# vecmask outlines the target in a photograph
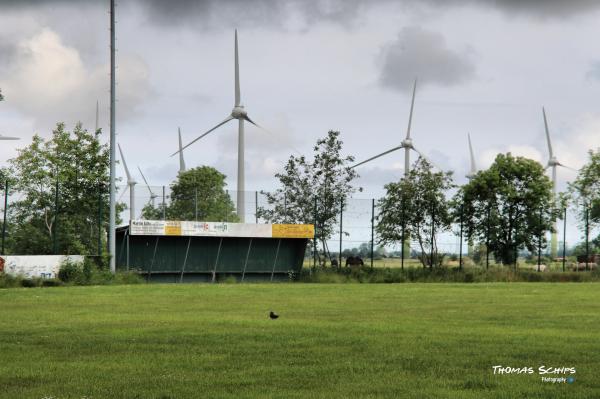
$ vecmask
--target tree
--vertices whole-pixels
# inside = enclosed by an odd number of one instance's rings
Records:
[[[240,221],[235,212],[235,207],[229,195],[225,189],[226,184],[225,180],[226,176],[214,168],[206,166],[201,166],[179,173],[176,181],[171,184],[170,202],[165,209],[166,217],[171,220],[229,221],[233,222]],[[162,219],[163,212],[162,203],[155,207],[147,203],[142,212],[143,217],[147,219]]]
[[[514,157],[509,153],[498,155],[490,168],[475,175],[468,184],[461,187],[453,201],[454,214],[457,222],[462,218],[464,229],[468,237],[475,238],[481,243],[489,243],[488,250],[494,254],[496,261],[506,265],[516,263],[519,249],[525,248],[531,252],[537,251],[539,245],[546,246],[545,232],[552,230],[552,222],[557,216],[552,197],[552,182],[545,174],[542,165],[535,161],[522,157]]]
[[[570,196],[576,208],[581,226],[585,226],[586,220],[586,211],[588,214],[588,229],[592,230],[592,227],[600,224],[600,148],[595,151],[590,150],[588,153],[589,158],[587,163],[579,170],[577,177],[572,183],[569,183],[569,188]]]
[[[274,176],[279,180],[281,187],[271,193],[262,192],[266,196],[268,207],[258,207],[258,217],[272,223],[288,223],[315,224],[315,239],[321,241],[323,252],[328,253],[326,241],[333,234],[336,224],[336,218],[341,209],[345,209],[348,198],[358,190],[350,183],[359,175],[350,165],[354,160],[353,156],[342,157],[341,153],[343,145],[338,131],[329,131],[326,137],[318,140],[314,148],[314,156],[312,162],[308,161],[304,156],[290,156],[282,172]]]
[[[390,183],[385,186],[386,194],[378,203],[380,211],[378,216],[376,230],[381,244],[394,244],[401,243],[409,236],[418,242],[421,250],[419,256],[423,266],[441,266],[442,259],[439,255],[435,234],[449,229],[452,221],[446,196],[446,192],[453,187],[451,172],[432,172],[432,167],[424,158],[419,158],[406,177],[397,182]]]
[[[0,91],[0,101],[3,101],[4,99],[3,94],[2,96],[1,88]]]
[[[19,199],[9,206],[10,217],[8,226],[10,230],[9,251],[20,254],[49,254],[57,252],[71,254],[98,254],[99,216],[102,220],[100,239],[102,240],[107,230],[108,212],[108,190],[105,184],[109,179],[109,153],[107,145],[102,145],[99,140],[100,132],[92,135],[78,123],[72,132],[65,130],[64,124],[58,123],[48,141],[35,134],[30,145],[18,151],[18,156],[10,161],[9,173],[12,190],[18,192]]]

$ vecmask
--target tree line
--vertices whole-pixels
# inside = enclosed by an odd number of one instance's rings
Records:
[[[589,159],[567,191],[553,198],[551,180],[546,176],[543,166],[534,160],[500,153],[488,169],[480,171],[466,184],[459,187],[454,183],[452,173],[435,170],[424,158],[417,159],[406,176],[385,185],[386,194],[377,203],[378,212],[375,217],[376,245],[381,247],[415,241],[420,248],[416,252],[424,266],[439,267],[442,259],[437,243],[437,235],[462,226],[465,239],[471,245],[485,245],[498,263],[513,264],[520,250],[536,251],[538,247],[546,245],[545,233],[552,230],[553,220],[561,217],[565,206],[570,205],[578,209],[580,222],[586,220],[591,227],[600,223],[600,150],[589,151]],[[91,132],[77,124],[71,132],[60,122],[47,140],[35,134],[31,143],[18,151],[18,155],[0,170],[0,178],[16,199],[9,204],[5,238],[5,253],[32,254],[68,253],[101,254],[105,252],[108,215],[109,150],[101,141],[102,130]],[[263,222],[315,224],[316,236],[311,250],[322,261],[330,257],[327,243],[337,228],[337,217],[356,193],[363,190],[355,184],[359,172],[353,168],[354,156],[344,154],[340,132],[330,131],[315,143],[312,156],[291,155],[276,176],[277,189],[263,193],[267,203],[257,208],[257,216]],[[172,183],[168,202],[150,200],[143,208],[142,217],[148,219],[166,219],[238,222],[234,204],[226,190],[226,176],[214,168],[201,166],[179,174]],[[600,237],[590,237],[593,251]],[[118,213],[124,209],[125,204],[118,204]]]

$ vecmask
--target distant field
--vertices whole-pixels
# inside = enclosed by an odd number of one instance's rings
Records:
[[[497,283],[493,284],[415,284],[366,285],[356,284],[288,284],[156,285],[14,289],[0,290],[0,398],[305,398],[600,398],[600,284]],[[542,382],[536,370],[540,367],[576,367],[573,384]],[[535,374],[493,375],[493,366],[533,367]],[[271,308],[282,316],[274,321],[266,318]]]
[[[375,259],[372,266],[377,267],[400,268],[402,264],[401,258],[384,258],[382,259]],[[416,259],[404,259],[404,267],[423,267],[420,261]],[[549,264],[546,264],[550,270],[557,271],[562,271],[562,262],[553,262]],[[525,269],[526,268],[533,269],[537,268],[537,263],[529,264],[520,259],[519,262],[519,268]],[[444,263],[449,267],[458,267],[459,263],[458,261],[451,261],[449,260]],[[311,267],[313,263],[312,259],[305,259],[304,263],[304,267]],[[474,266],[472,261],[465,261],[464,265],[466,264],[475,267],[480,267],[485,268],[485,265],[479,266]],[[364,258],[363,260],[366,266],[371,266],[370,258]],[[490,261],[489,266],[495,266],[496,264],[491,258]],[[567,271],[571,262],[567,261],[566,265]],[[341,265],[345,266],[345,257]]]

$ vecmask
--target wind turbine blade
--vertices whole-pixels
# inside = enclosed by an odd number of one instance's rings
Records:
[[[301,155],[301,153],[298,149],[281,139],[281,136],[274,133],[268,129],[256,123],[252,120],[246,115],[244,119],[258,128],[268,134],[273,135],[274,139],[278,140],[284,145],[288,147],[298,154],[299,155]]]
[[[563,164],[560,163],[556,165],[558,165],[558,166],[574,171],[578,172],[579,170]]]
[[[469,133],[468,136],[468,140],[470,153],[471,165],[471,173],[474,174],[477,172],[476,164],[475,159],[474,152],[472,146],[470,135]]]
[[[95,131],[93,132],[98,132],[99,124],[99,102],[97,99],[96,108],[96,112],[95,127]]]
[[[20,140],[20,138],[16,137],[4,136],[0,134],[0,140]]]
[[[128,190],[129,189],[129,185],[127,185],[119,197],[117,201],[118,202],[120,202],[124,195]]]
[[[239,71],[239,66],[238,49],[238,45],[237,28],[235,31],[235,106],[239,106],[241,101],[240,96],[240,92]]]
[[[400,145],[373,157],[352,166],[352,168],[355,168],[370,161],[378,158],[383,156],[400,149],[404,147],[401,145]]]
[[[549,152],[549,157],[552,158],[553,156],[553,152],[552,148],[551,143],[548,126],[547,119],[544,107],[543,110],[543,116],[544,120],[545,130]]]
[[[443,169],[436,164],[432,161],[420,151],[413,146],[412,148],[419,156],[423,158],[430,164],[437,169],[443,172]]]
[[[149,191],[151,196],[154,195],[154,194],[151,189],[142,171],[140,167],[138,165],[138,169],[143,179],[143,180],[147,187]]]
[[[179,153],[194,143],[210,133],[219,127],[236,118],[229,116],[226,119],[200,136],[193,140],[193,141],[186,145],[178,151],[172,154],[171,153],[171,157]]]
[[[180,172],[184,172],[186,169],[185,162],[184,160],[182,146],[181,130],[178,126],[179,151],[179,156],[180,168]]]
[[[118,145],[119,150],[121,157],[122,162],[123,160],[123,165],[125,170],[128,182],[132,179],[131,178],[125,159],[119,143]]]
[[[411,126],[412,122],[412,118],[414,106],[415,96],[416,92],[417,80],[416,78],[414,84],[413,88],[413,92],[412,96],[410,112],[406,138],[409,139],[410,137]]]
[[[257,127],[266,131],[267,130],[263,128],[263,127],[259,125],[249,118],[250,117],[246,115],[245,114],[244,119],[252,124]]]

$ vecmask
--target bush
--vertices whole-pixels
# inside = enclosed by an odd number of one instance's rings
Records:
[[[324,268],[303,269],[297,281],[313,283],[392,283],[415,282],[450,282],[459,283],[496,282],[575,282],[600,281],[600,272],[539,272],[532,270],[522,270],[516,271],[506,267],[498,266],[487,269],[483,268],[436,268],[432,270],[428,268],[408,268],[404,270],[396,268],[376,268],[364,267],[356,269],[346,268],[338,269]]]
[[[58,273],[58,277],[62,282],[68,283],[81,282],[85,280],[86,276],[84,273],[83,266],[81,263],[74,262],[69,260],[65,260],[61,265]]]

